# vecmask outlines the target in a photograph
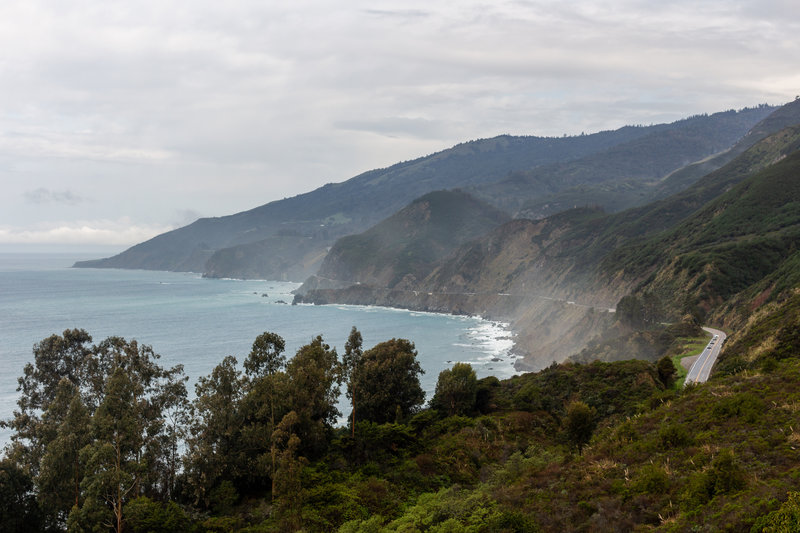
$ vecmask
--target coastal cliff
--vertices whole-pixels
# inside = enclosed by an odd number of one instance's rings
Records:
[[[424,277],[406,276],[388,286],[379,279],[359,278],[358,271],[339,271],[343,279],[312,277],[297,290],[295,303],[340,303],[397,307],[426,311],[476,315],[510,323],[515,332],[515,351],[524,357],[518,361],[518,369],[538,369],[577,353],[593,342],[626,332],[618,323],[623,320],[642,328],[691,316],[693,321],[709,317],[716,321],[741,322],[745,307],[754,305],[751,292],[759,289],[768,296],[777,294],[775,283],[789,284],[796,261],[796,229],[800,216],[795,209],[796,169],[800,144],[800,127],[790,127],[757,143],[726,165],[667,199],[610,215],[597,208],[572,209],[541,220],[512,220],[458,247],[454,252],[438,261]],[[613,311],[626,296],[623,318]],[[776,216],[757,217],[764,210]],[[729,302],[739,302],[737,309]]]

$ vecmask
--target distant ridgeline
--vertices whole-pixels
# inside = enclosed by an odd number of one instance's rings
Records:
[[[207,276],[307,280],[297,292],[296,302],[373,304],[441,312],[475,314],[511,321],[516,333],[516,350],[525,356],[518,368],[536,369],[641,329],[682,320],[738,324],[757,286],[762,304],[780,296],[792,284],[789,265],[796,246],[793,177],[800,120],[800,101],[777,108],[766,106],[693,117],[670,124],[636,127],[567,138],[503,137],[466,143],[420,159],[368,172],[344,182],[228,217],[201,220],[138,245],[117,256],[75,266],[199,270]],[[623,296],[648,302],[653,311],[645,321],[612,313]],[[606,350],[601,357],[616,358]]]
[[[514,206],[545,200],[555,194],[578,185],[604,189],[610,180],[635,183],[649,194],[650,184],[687,165],[729,149],[775,109],[762,105],[756,108],[698,116],[673,123],[638,127],[627,126],[617,130],[573,137],[553,138],[504,136],[468,142],[429,156],[364,173],[341,183],[332,183],[310,192],[225,217],[200,219],[194,223],[151,239],[111,258],[80,263],[76,266],[205,272],[208,276],[301,280],[316,272],[327,250],[339,237],[359,233],[398,211],[418,197],[437,190],[462,188],[514,215]],[[591,191],[574,205],[598,203]],[[632,200],[643,201],[637,192]]]

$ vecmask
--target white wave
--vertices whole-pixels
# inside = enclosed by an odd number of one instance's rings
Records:
[[[466,337],[471,343],[472,347],[476,346],[487,354],[488,359],[492,362],[499,362],[491,359],[502,359],[510,357],[514,343],[512,334],[507,324],[500,322],[482,321],[467,330]]]

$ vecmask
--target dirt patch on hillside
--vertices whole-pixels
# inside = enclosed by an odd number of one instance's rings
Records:
[[[693,356],[685,357],[681,359],[681,365],[688,371],[689,371],[691,367],[698,358],[700,354]]]

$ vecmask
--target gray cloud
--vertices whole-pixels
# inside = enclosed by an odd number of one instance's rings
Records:
[[[194,222],[203,216],[202,214],[194,210],[190,209],[184,209],[176,212],[174,219],[173,226],[177,227],[184,226],[190,224]]]
[[[0,170],[7,193],[0,200],[0,226],[73,216],[55,207],[74,207],[81,198],[62,191],[91,191],[96,216],[111,219],[126,215],[145,225],[166,226],[175,221],[175,205],[189,205],[209,216],[224,215],[350,177],[362,171],[427,154],[465,140],[502,134],[559,135],[676,119],[696,113],[790,101],[800,90],[797,59],[800,55],[800,23],[793,3],[785,0],[717,0],[662,2],[623,0],[611,6],[593,1],[510,0],[445,2],[433,0],[328,2],[308,0],[286,4],[248,0],[188,0],[136,2],[9,0],[0,4]],[[24,196],[28,209],[12,202]],[[30,191],[30,182],[41,186],[42,192]]]
[[[53,203],[71,206],[76,206],[86,201],[86,199],[68,190],[52,190],[41,187],[34,190],[28,191],[23,194],[26,202],[33,204],[49,204]]]
[[[342,129],[369,132],[390,137],[408,137],[424,139],[435,139],[448,136],[448,127],[444,124],[427,119],[417,118],[395,117],[387,117],[376,119],[367,119],[341,120],[334,123],[334,127]]]

